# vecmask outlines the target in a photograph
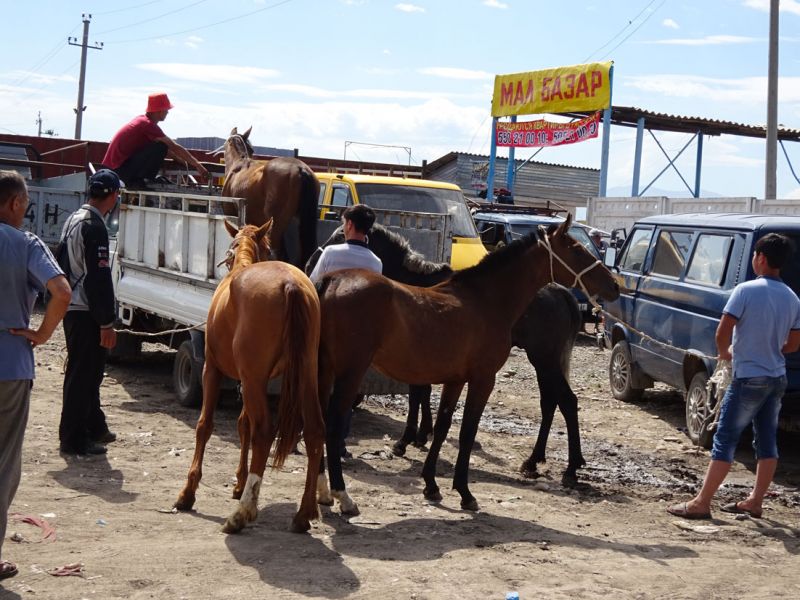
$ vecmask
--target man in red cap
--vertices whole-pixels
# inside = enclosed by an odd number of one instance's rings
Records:
[[[207,177],[208,173],[201,163],[188,151],[164,134],[158,123],[165,120],[169,111],[173,106],[170,102],[166,93],[149,94],[146,113],[136,117],[118,131],[110,143],[102,162],[104,167],[114,170],[123,181],[128,189],[147,189],[146,181],[155,180],[166,156],[169,154],[172,158],[194,167],[202,177]]]

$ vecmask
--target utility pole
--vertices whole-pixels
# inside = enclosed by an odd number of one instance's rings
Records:
[[[77,38],[69,37],[68,44],[82,47],[79,86],[77,105],[75,110],[76,116],[75,139],[81,140],[82,114],[86,107],[83,105],[84,99],[85,75],[86,68],[87,50],[89,48],[102,50],[103,44],[101,41],[98,45],[88,45],[88,39],[89,25],[91,18],[91,14],[82,14],[83,24],[83,34],[82,43],[79,44]]]
[[[777,181],[776,177],[777,163],[777,132],[778,110],[778,72],[779,44],[778,40],[779,24],[779,0],[770,0],[769,50],[768,55],[768,87],[767,110],[766,153],[765,188],[765,199],[775,199],[777,192]]]
[[[38,126],[38,137],[41,137],[42,131],[42,122],[41,113],[39,110],[36,122]]]

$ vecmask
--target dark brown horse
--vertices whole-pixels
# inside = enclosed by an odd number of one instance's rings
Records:
[[[241,134],[234,127],[223,147],[225,163],[225,182],[222,192],[223,196],[244,198],[246,202],[246,223],[259,226],[271,218],[273,225],[270,235],[270,245],[277,258],[302,267],[317,247],[316,229],[319,213],[318,208],[319,182],[311,169],[301,160],[288,157],[279,157],[266,161],[252,160],[253,148],[248,139],[252,128]],[[298,221],[299,251],[296,256],[289,256],[286,240],[292,238],[290,224],[294,220]],[[233,205],[225,203],[223,209],[227,211],[236,210]]]
[[[582,325],[581,316],[575,296],[567,289],[555,283],[541,288],[512,329],[512,344],[523,349],[536,372],[540,396],[541,424],[535,445],[529,458],[521,465],[520,472],[527,477],[538,477],[537,463],[545,462],[547,442],[556,408],[560,410],[566,422],[568,435],[568,464],[564,474],[565,481],[575,480],[577,469],[586,464],[581,449],[577,399],[569,384],[569,366],[575,340]],[[369,234],[368,247],[382,260],[384,276],[399,282],[425,287],[433,286],[449,278],[454,273],[448,264],[428,261],[412,249],[405,238],[376,223]],[[391,447],[396,455],[403,456],[409,443],[421,447],[426,444],[433,428],[430,399],[431,385],[409,385],[409,411],[402,437]],[[343,231],[339,227],[311,258],[306,266],[307,273],[313,269],[324,247],[345,241]]]
[[[580,285],[592,295],[598,294],[609,301],[618,298],[618,287],[611,273],[582,246],[567,234],[570,218],[539,241],[532,235],[484,258],[479,265],[456,273],[449,279],[429,289],[397,283],[381,275],[361,270],[345,270],[327,274],[318,285],[322,314],[319,362],[320,403],[327,403],[326,444],[330,481],[330,495],[318,485],[319,501],[339,500],[344,514],[358,514],[358,507],[346,493],[338,450],[344,413],[351,407],[364,374],[370,365],[392,378],[417,385],[440,383],[444,384],[431,447],[423,468],[426,498],[436,501],[442,500],[434,475],[440,449],[451,424],[453,411],[464,385],[469,384],[459,440],[459,452],[454,474],[454,487],[461,495],[461,508],[476,510],[478,505],[468,488],[468,462],[481,414],[494,384],[495,374],[505,362],[512,344],[512,329],[538,291],[550,281],[570,286]]]
[[[227,519],[223,531],[235,532],[256,519],[259,491],[268,456],[275,438],[279,436],[273,460],[273,468],[281,467],[302,427],[308,458],[305,488],[300,507],[292,522],[292,531],[305,532],[319,515],[316,499],[318,468],[322,459],[324,423],[318,400],[317,377],[317,355],[319,339],[320,309],[317,294],[309,279],[296,267],[280,261],[263,262],[270,254],[268,239],[271,220],[260,227],[246,225],[238,231],[226,221],[225,226],[234,238],[229,255],[230,273],[220,282],[213,296],[206,325],[205,365],[203,371],[203,404],[196,431],[196,446],[187,481],[175,504],[179,510],[191,510],[202,474],[202,463],[206,444],[213,430],[213,418],[223,376],[240,381],[243,401],[240,434],[246,429],[248,442],[252,439],[252,461],[238,508]],[[272,417],[267,402],[267,381],[282,374],[282,387],[276,420]]]

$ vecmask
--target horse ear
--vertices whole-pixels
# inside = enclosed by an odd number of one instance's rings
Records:
[[[233,127],[233,128],[231,131],[230,136],[233,136],[238,134],[238,129],[237,127]]]
[[[264,236],[269,236],[272,228],[273,222],[273,218],[271,218],[261,226],[256,233],[256,239],[260,241]]]
[[[242,135],[242,137],[246,140],[248,139],[252,129],[252,124]]]
[[[232,238],[235,238],[239,231],[239,230],[226,219],[224,219],[223,222],[226,229]]]
[[[565,220],[559,226],[557,230],[557,235],[563,235],[567,234],[568,230],[571,225],[572,221],[572,215],[569,211]]]

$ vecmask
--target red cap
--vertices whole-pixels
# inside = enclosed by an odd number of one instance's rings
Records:
[[[158,112],[171,109],[173,108],[166,93],[156,93],[148,95],[148,102],[146,112],[149,113]]]

